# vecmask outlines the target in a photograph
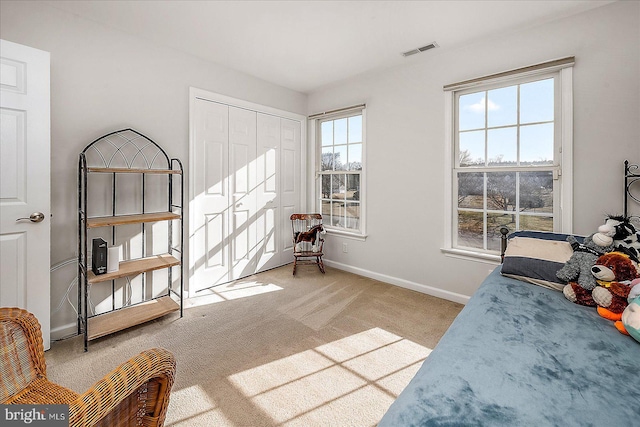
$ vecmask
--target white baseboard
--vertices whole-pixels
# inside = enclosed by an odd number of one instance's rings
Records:
[[[50,333],[50,337],[51,341],[59,340],[64,338],[68,338],[68,337],[77,335],[77,323],[74,322],[51,329]]]
[[[465,304],[469,301],[470,297],[465,295],[452,292],[422,284],[382,274],[325,259],[324,263],[328,266],[352,273],[401,287],[458,303]]]

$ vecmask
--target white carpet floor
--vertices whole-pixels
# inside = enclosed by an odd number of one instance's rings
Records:
[[[87,353],[83,352],[82,337],[76,337],[54,343],[46,355],[50,380],[81,393],[120,363],[146,348],[163,347],[174,353],[177,360],[176,381],[172,390],[166,425],[192,427],[259,426],[375,426],[389,406],[413,376],[463,306],[458,304],[330,268],[322,276],[315,266],[301,266],[294,278],[289,265],[214,288],[186,302],[183,319],[176,314],[91,342]]]

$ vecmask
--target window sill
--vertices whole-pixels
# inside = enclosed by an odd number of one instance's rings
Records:
[[[335,229],[331,229],[325,226],[325,229],[328,235],[333,235],[352,239],[361,241],[365,241],[367,237],[367,235],[366,234],[362,234]]]
[[[500,264],[501,260],[500,255],[486,253],[476,252],[468,250],[457,249],[449,248],[441,248],[441,252],[448,256],[456,258],[468,260],[470,261],[481,262],[494,265]]]

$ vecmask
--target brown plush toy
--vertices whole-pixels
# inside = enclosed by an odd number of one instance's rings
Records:
[[[632,281],[640,276],[640,271],[637,263],[630,259],[629,255],[619,252],[610,252],[598,258],[595,264],[592,268],[592,273],[596,279],[598,286],[591,293],[593,300],[597,305],[599,314],[603,317],[613,321],[621,320],[622,313],[627,306],[629,294],[632,288]]]

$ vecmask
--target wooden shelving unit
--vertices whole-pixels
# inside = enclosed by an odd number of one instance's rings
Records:
[[[182,163],[177,159],[170,159],[157,144],[131,128],[108,134],[94,141],[83,150],[79,157],[78,186],[78,333],[84,335],[84,350],[88,350],[88,342],[139,324],[179,311],[183,316],[183,223],[184,189]],[[111,236],[111,244],[115,243],[118,226],[139,225],[142,238],[142,257],[121,261],[117,271],[100,274],[94,274],[88,261],[88,251],[89,243],[88,230],[104,228]],[[108,174],[112,176],[111,190],[112,196],[111,205],[112,215],[88,217],[89,178],[90,174]],[[139,213],[118,216],[116,206],[121,196],[117,191],[116,178],[121,174],[136,174],[140,176],[141,197]],[[167,211],[147,212],[145,175],[167,175]],[[132,304],[130,299],[121,307],[116,307],[116,280],[124,278],[128,279],[141,275],[141,300]],[[153,231],[146,228],[147,223],[168,222],[167,253],[151,254],[145,244],[147,235]],[[87,312],[92,305],[90,292],[93,286],[106,286],[111,283],[112,310],[99,314]],[[151,298],[145,298],[146,274],[158,270],[167,270],[166,292]],[[179,223],[179,242],[174,242],[174,223]],[[173,188],[179,186],[180,199],[177,203]],[[173,268],[179,269],[179,280],[174,280]],[[127,194],[127,199],[131,200],[131,194]],[[179,289],[174,285],[179,282]]]
[[[144,323],[164,316],[167,314],[180,310],[180,305],[167,295],[159,298],[151,300],[145,302],[109,312],[102,315],[89,318],[88,323],[88,340],[93,340],[128,328],[132,326]]]
[[[144,223],[145,222],[153,222],[169,220],[179,220],[181,216],[172,212],[162,212],[160,213],[140,214],[116,216],[96,217],[87,219],[87,228],[92,228],[123,225]]]
[[[87,279],[89,284],[97,283],[114,280],[119,278],[131,276],[143,273],[175,266],[180,265],[180,260],[168,254],[165,254],[128,261],[120,262],[118,271],[97,275],[94,274],[90,269],[87,274]]]

